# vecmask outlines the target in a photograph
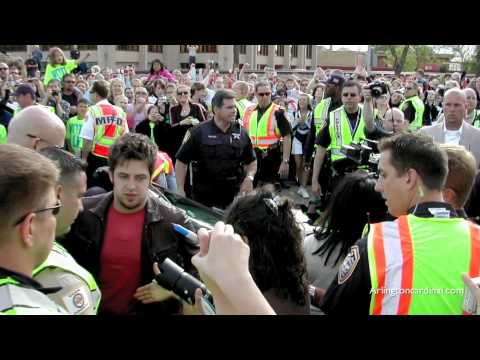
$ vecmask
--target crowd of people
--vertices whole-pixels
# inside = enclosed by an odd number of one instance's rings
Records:
[[[217,314],[479,314],[480,288],[480,230],[476,203],[480,157],[480,79],[470,79],[463,73],[427,77],[421,69],[415,75],[375,76],[358,66],[352,73],[318,67],[311,76],[307,71],[280,76],[271,67],[255,73],[245,64],[222,75],[213,62],[197,70],[195,45],[189,45],[189,70],[169,69],[159,60],[154,60],[147,74],[137,73],[133,65],[115,69],[86,66],[87,54],[73,47],[69,59],[59,47],[50,49],[46,65],[37,46],[28,59],[7,58],[0,65],[0,262],[0,314],[204,314],[200,303],[205,294],[197,290],[195,305],[162,284],[159,266],[168,258],[206,285],[211,293]],[[207,230],[165,199],[166,191],[221,211],[224,219]],[[283,193],[293,183],[298,196],[310,203],[306,211],[317,231],[306,235],[293,210],[301,206]],[[180,225],[198,235],[182,236],[172,225]]]

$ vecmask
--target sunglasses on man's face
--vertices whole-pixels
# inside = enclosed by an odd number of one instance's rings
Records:
[[[187,95],[190,93],[186,92],[177,92],[177,95],[181,96],[182,95]]]
[[[270,96],[271,94],[271,92],[268,92],[264,93],[258,93],[258,96],[262,97],[266,96]]]
[[[21,217],[18,221],[14,223],[14,226],[16,226],[23,222],[30,213],[34,213],[34,214],[43,212],[47,211],[52,210],[52,214],[55,216],[58,215],[59,212],[62,206],[63,206],[60,200],[58,200],[56,205],[51,207],[40,209],[33,211]]]

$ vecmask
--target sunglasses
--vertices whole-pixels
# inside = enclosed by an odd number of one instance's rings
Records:
[[[71,80],[73,81],[64,81],[64,83],[75,83],[75,81]]]
[[[190,93],[186,92],[177,92],[177,95],[181,95],[179,96],[183,95],[187,95]]]
[[[59,212],[62,206],[62,204],[60,200],[58,200],[57,204],[54,206],[42,209],[39,209],[31,212],[23,216],[16,222],[15,222],[14,226],[16,226],[23,222],[30,213],[34,213],[34,214],[43,212],[47,211],[52,210],[52,214],[55,216],[58,215]]]
[[[342,96],[345,97],[354,97],[358,96],[358,94],[354,93],[343,93]]]
[[[2,70],[6,71],[10,68],[5,68],[7,67],[3,68],[0,68],[0,70]]]
[[[266,96],[270,96],[271,94],[271,92],[268,92],[264,93],[258,93],[258,96],[262,97]]]

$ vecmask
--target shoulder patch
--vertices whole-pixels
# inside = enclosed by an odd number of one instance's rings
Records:
[[[349,252],[345,258],[339,270],[338,275],[338,285],[342,284],[348,280],[352,274],[356,267],[360,259],[360,255],[359,246],[355,245],[351,247]]]
[[[84,287],[80,287],[62,298],[65,307],[70,314],[77,315],[81,314],[91,305],[89,295]]]

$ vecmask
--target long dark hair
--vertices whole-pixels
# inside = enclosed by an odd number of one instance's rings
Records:
[[[317,240],[325,242],[312,254],[318,254],[321,256],[327,253],[324,264],[326,265],[330,256],[339,243],[342,245],[338,256],[334,263],[337,264],[342,255],[346,255],[349,249],[362,235],[363,229],[367,223],[373,223],[385,220],[387,209],[384,200],[380,194],[374,190],[375,180],[366,172],[360,170],[356,172],[348,174],[342,179],[335,189],[331,199],[320,221],[320,227],[315,236]]]
[[[159,59],[155,59],[154,61],[153,59],[150,70],[150,74],[154,74],[155,70],[154,72],[154,65],[155,63],[160,64],[161,68],[160,70],[163,70],[164,69],[164,65]]]
[[[260,290],[264,292],[273,289],[280,296],[285,299],[289,298],[299,305],[305,305],[305,297],[307,289],[306,276],[306,267],[302,247],[302,239],[301,232],[293,215],[291,203],[285,198],[274,197],[273,193],[265,188],[254,194],[236,198],[225,215],[225,222],[232,225],[236,233],[247,238],[250,249],[249,267],[253,277]]]

